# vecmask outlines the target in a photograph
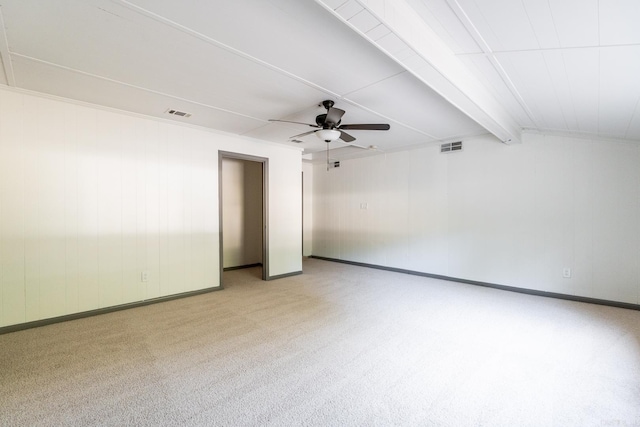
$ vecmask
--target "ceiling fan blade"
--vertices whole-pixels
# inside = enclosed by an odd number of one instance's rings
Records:
[[[274,119],[268,119],[268,121],[275,122],[281,122],[299,124],[304,125],[312,127],[319,127],[319,126],[312,124],[305,123],[293,121],[284,120]]]
[[[347,133],[340,130],[340,135],[341,133],[340,139],[346,142],[351,142],[356,140],[356,138],[352,136]]]
[[[357,130],[390,130],[390,124],[345,124],[339,126],[338,129]]]
[[[289,139],[292,139],[305,136],[314,133],[318,131],[316,130],[312,130],[314,131],[311,131],[303,133],[289,137]]]
[[[329,107],[327,114],[326,113],[325,123],[330,123],[334,125],[337,125],[340,121],[340,120],[345,113],[345,111],[340,109],[331,107],[330,109]]]

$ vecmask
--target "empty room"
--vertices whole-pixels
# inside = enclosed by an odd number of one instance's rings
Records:
[[[630,0],[242,0],[222,2],[149,0],[0,0],[0,426],[570,426],[640,426],[640,25],[640,2]]]

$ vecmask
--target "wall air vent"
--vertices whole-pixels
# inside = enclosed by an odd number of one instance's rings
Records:
[[[459,142],[453,142],[449,143],[441,144],[441,153],[445,153],[462,150],[462,141],[457,141]]]
[[[191,113],[183,112],[178,110],[172,109],[168,109],[166,112],[166,113],[177,116],[184,117],[186,118],[191,117],[192,114]]]

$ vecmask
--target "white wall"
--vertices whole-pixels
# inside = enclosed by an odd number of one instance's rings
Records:
[[[312,255],[313,227],[313,165],[310,163],[303,163],[302,167],[303,173],[303,255],[308,256]]]
[[[511,286],[639,304],[640,285],[640,149],[638,145],[609,141],[594,141],[567,137],[524,134],[524,144],[507,146],[488,136],[466,140],[463,152],[440,155],[438,146],[359,159],[341,161],[341,167],[327,172],[324,165],[314,165],[314,209],[313,254],[322,256]],[[564,266],[572,269],[572,278],[561,277]]]
[[[224,158],[222,162],[222,182],[223,248],[223,268],[243,266],[262,263],[262,201],[263,197],[262,168],[262,163],[238,159]]]
[[[218,157],[218,149],[269,158],[270,275],[274,276],[301,270],[301,215],[300,152],[263,142],[81,105],[0,87],[0,327],[199,289],[219,286]],[[140,273],[148,270],[148,282],[141,282]]]

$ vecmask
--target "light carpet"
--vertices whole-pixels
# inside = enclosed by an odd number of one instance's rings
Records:
[[[303,275],[262,283],[259,268],[225,272],[225,290],[138,308],[8,334],[0,336],[0,426],[109,425],[161,425],[388,426],[640,426],[640,312],[540,297],[306,258]]]

